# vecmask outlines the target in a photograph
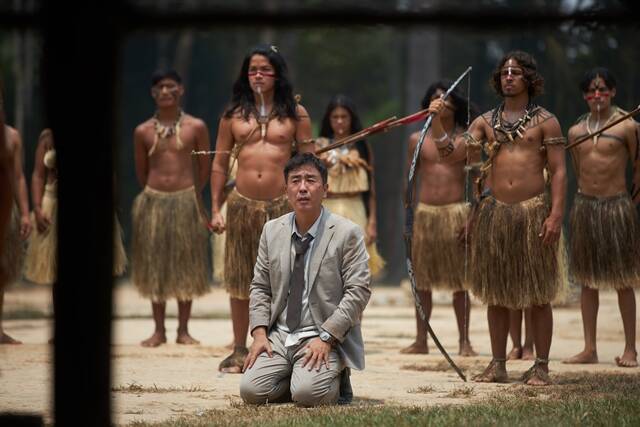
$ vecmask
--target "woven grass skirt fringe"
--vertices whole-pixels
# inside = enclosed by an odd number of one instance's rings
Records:
[[[18,207],[14,203],[11,215],[5,231],[2,256],[0,258],[0,263],[5,276],[5,286],[15,282],[21,278],[23,268],[25,253],[24,242],[20,236],[20,215]],[[0,287],[4,284],[1,282]]]
[[[132,279],[140,294],[156,302],[161,302],[173,297],[184,302],[209,292],[208,273],[208,256],[207,251],[208,233],[198,210],[194,186],[175,192],[162,192],[147,187],[135,199],[132,211],[133,228],[132,257]]]
[[[344,217],[352,221],[361,227],[366,235],[367,217],[364,202],[360,195],[354,195],[345,197],[334,197],[323,200],[323,206],[328,209],[331,213]],[[371,274],[374,278],[380,274],[385,265],[385,261],[379,253],[375,242],[367,245],[367,251],[369,255],[369,267]]]
[[[241,195],[235,188],[228,196],[227,201],[226,231],[224,273],[224,285],[232,298],[249,300],[249,289],[253,276],[253,271],[257,255],[260,238],[264,224],[268,221],[279,217],[291,211],[286,195],[267,201],[253,200]]]
[[[638,288],[640,284],[640,223],[636,209],[627,192],[610,197],[600,198],[577,193],[570,216],[571,239],[570,244],[570,275],[577,284],[595,289],[615,289]]]
[[[468,267],[470,260],[470,250],[466,255],[464,245],[459,242],[457,238],[459,232],[464,225],[469,213],[469,204],[462,202],[438,206],[419,203],[416,209],[413,230],[413,238],[412,251],[414,270],[418,290],[443,290],[460,291],[468,288],[468,280],[465,280],[465,263]]]
[[[25,263],[25,278],[35,283],[42,284],[52,284],[55,280],[57,276],[57,204],[56,182],[46,184],[41,206],[42,214],[50,220],[49,227],[42,232],[38,231],[35,219],[35,215],[32,215],[32,223],[34,227],[29,238],[28,246]]]
[[[551,209],[548,194],[542,194],[519,203],[511,204],[502,203],[491,196],[485,198],[478,207],[472,230],[471,243],[472,260],[471,265],[472,292],[486,304],[518,309],[550,303],[555,297],[563,282],[560,252],[561,246],[558,242],[551,245],[544,245],[539,235]]]
[[[45,187],[45,191],[42,201],[42,214],[50,220],[50,225],[45,231],[39,232],[36,226],[35,215],[30,216],[34,227],[29,238],[24,269],[25,278],[32,282],[39,284],[52,284],[57,276],[57,202],[56,183],[48,183]],[[114,260],[113,272],[115,276],[123,274],[127,266],[127,256],[123,244],[122,227],[114,214]]]

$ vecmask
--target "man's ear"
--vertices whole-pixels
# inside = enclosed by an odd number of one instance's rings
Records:
[[[611,96],[611,98],[615,97],[616,93],[616,89],[614,88],[610,90],[611,94],[610,98]]]
[[[328,183],[326,183],[323,185],[324,193],[323,198],[326,198],[327,196],[329,186]]]

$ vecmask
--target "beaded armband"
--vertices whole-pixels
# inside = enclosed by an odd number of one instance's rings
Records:
[[[562,146],[566,145],[567,141],[565,137],[553,137],[542,140],[543,145],[546,146],[562,145]]]

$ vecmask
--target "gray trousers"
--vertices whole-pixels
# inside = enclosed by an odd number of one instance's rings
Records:
[[[285,348],[284,344],[287,334],[275,329],[269,335],[269,339],[273,353],[271,359],[266,352],[259,355],[253,367],[246,370],[241,379],[240,386],[240,395],[245,402],[251,404],[277,403],[291,401],[303,406],[312,406],[337,403],[339,395],[340,374],[345,367],[335,349],[329,353],[329,369],[323,364],[318,372],[315,368],[309,372],[309,366],[303,368],[304,358],[308,342],[317,337],[312,337],[304,340],[296,346]]]

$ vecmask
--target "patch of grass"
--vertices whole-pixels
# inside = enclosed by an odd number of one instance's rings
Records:
[[[444,396],[444,397],[453,398],[467,398],[472,397],[475,393],[475,389],[474,387],[462,386],[463,387],[456,388],[451,391]]]
[[[150,387],[145,387],[140,384],[135,382],[122,386],[112,387],[111,391],[114,392],[138,394],[147,393],[178,393],[183,392],[187,393],[206,392],[212,392],[216,390],[206,389],[199,386],[193,386],[187,387],[183,386],[179,387],[159,387],[154,384]]]
[[[408,407],[359,404],[313,408],[298,408],[290,404],[282,405],[249,406],[242,404],[233,396],[228,396],[232,405],[231,409],[205,411],[159,423],[133,422],[130,427],[156,427],[253,426],[257,424],[261,427],[282,426],[368,426],[372,425],[412,427],[416,425],[432,426],[451,425],[496,426],[519,425],[536,427],[561,426],[637,426],[640,415],[640,374],[563,374],[552,377],[558,385],[537,388],[522,386],[516,386],[503,388],[488,398],[472,404],[423,407]]]
[[[406,392],[413,394],[426,394],[431,393],[436,391],[435,387],[429,386],[422,386],[412,389],[410,389]]]

